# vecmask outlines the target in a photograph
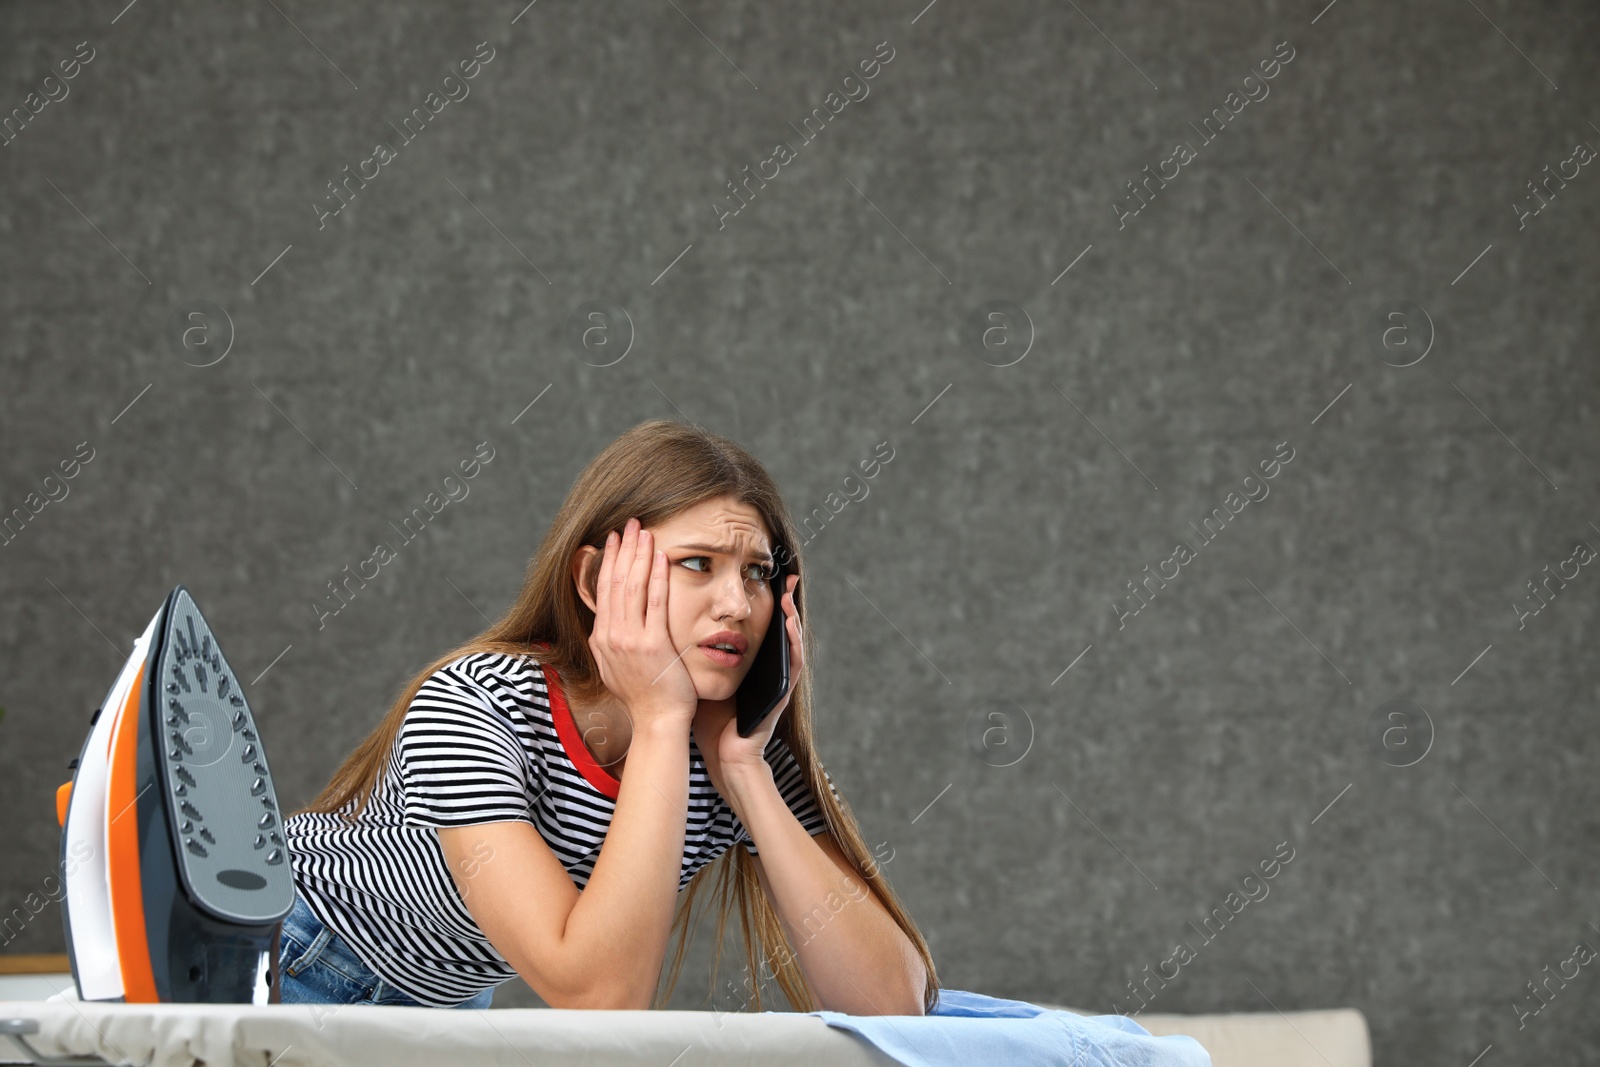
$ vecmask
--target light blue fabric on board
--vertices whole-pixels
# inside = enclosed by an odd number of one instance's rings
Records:
[[[1000,999],[973,992],[942,989],[934,1013],[924,1016],[859,1016],[831,1011],[813,1011],[831,1026],[851,1030],[906,1067],[967,1067],[977,1064],[1058,1065],[1062,1067],[1211,1067],[1211,1057],[1193,1037],[1175,1035],[1155,1037],[1127,1015],[1081,1016],[1020,1001]]]

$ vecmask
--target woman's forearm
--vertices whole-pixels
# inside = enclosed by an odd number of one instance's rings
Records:
[[[772,770],[764,761],[759,767],[723,767],[732,796],[726,798],[755,842],[771,900],[807,980],[824,1009],[860,1015],[923,1014],[923,996],[927,977],[922,959],[906,935],[859,875],[843,871],[793,815],[776,787]]]
[[[648,1009],[658,984],[679,890],[689,792],[689,720],[662,721],[642,726],[633,734],[612,820],[590,879],[569,916],[563,938],[566,949],[580,959],[596,960],[591,1008]]]

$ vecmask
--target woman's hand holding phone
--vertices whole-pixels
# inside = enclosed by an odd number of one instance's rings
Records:
[[[635,732],[655,721],[691,722],[698,705],[698,694],[688,670],[671,641],[668,626],[668,562],[655,548],[651,533],[630,517],[620,536],[614,531],[608,533],[595,591],[596,619],[588,642],[607,690],[627,707]]]
[[[783,713],[788,707],[803,666],[803,644],[800,631],[800,622],[793,595],[800,576],[791,574],[785,577],[786,589],[773,616],[774,625],[781,619],[790,648],[790,682],[781,702],[756,727],[748,737],[739,736],[736,701],[729,699],[725,708],[713,710],[708,703],[694,719],[693,732],[713,783],[721,795],[728,797],[724,774],[727,769],[741,765],[755,766],[764,762],[764,752]]]

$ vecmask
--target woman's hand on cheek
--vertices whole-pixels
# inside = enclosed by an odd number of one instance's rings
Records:
[[[796,574],[786,578],[787,590],[782,598],[786,635],[790,645],[790,685],[782,701],[756,728],[749,737],[741,737],[738,731],[736,698],[730,698],[725,708],[716,709],[703,705],[693,724],[695,740],[707,764],[708,773],[719,793],[726,798],[728,794],[722,772],[724,768],[739,766],[756,767],[764,762],[764,752],[783,714],[787,709],[803,666],[803,644],[800,638],[799,621],[793,598],[793,590],[799,579]]]

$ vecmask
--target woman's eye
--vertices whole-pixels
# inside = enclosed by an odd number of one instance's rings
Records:
[[[772,565],[764,563],[751,563],[746,566],[745,575],[747,581],[770,581],[776,572]],[[709,573],[709,566],[710,558],[705,556],[687,557],[679,562],[683,565],[702,563],[708,565],[703,569],[697,566],[689,566],[690,569],[700,573]]]

